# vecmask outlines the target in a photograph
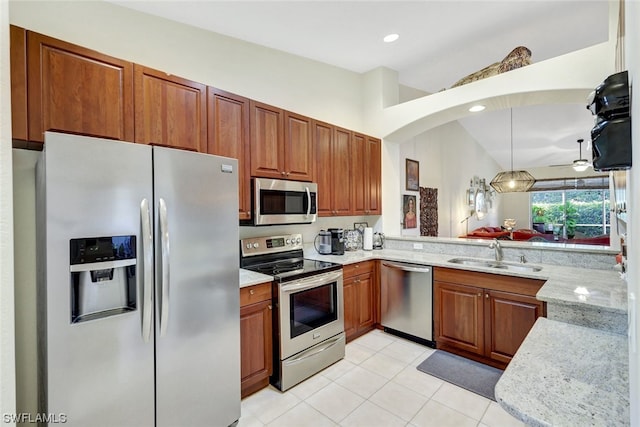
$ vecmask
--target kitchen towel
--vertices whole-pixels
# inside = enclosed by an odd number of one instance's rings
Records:
[[[364,229],[363,242],[363,249],[366,250],[372,250],[373,248],[373,231],[371,227],[367,227]]]

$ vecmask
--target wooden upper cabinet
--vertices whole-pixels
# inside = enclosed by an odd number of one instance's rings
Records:
[[[152,143],[202,152],[207,152],[206,86],[201,84],[135,64],[134,68],[135,80],[135,142],[146,144]]]
[[[333,204],[336,215],[351,215],[351,164],[350,160],[351,136],[351,132],[345,129],[335,127],[334,136],[332,159],[331,163],[320,163],[320,167],[326,167],[332,169],[333,183],[334,192],[333,197]]]
[[[243,220],[251,218],[251,210],[250,172],[249,168],[250,160],[249,99],[214,88],[207,87],[208,113],[208,153],[238,159],[239,195],[239,219]]]
[[[306,181],[313,181],[314,177],[314,154],[312,138],[312,121],[310,118],[297,114],[291,112],[285,111],[284,122],[284,171],[287,179]]]
[[[122,140],[134,140],[133,92],[133,67],[132,63],[115,58],[81,47],[36,33],[27,32],[28,119],[29,140],[43,142],[44,138],[43,131],[52,130]]]
[[[368,172],[366,167],[367,149],[367,141],[366,136],[354,133],[351,143],[351,169],[352,173],[351,177],[352,183],[352,210],[354,215],[363,215],[367,214],[367,207],[366,198],[368,189],[366,179]]]
[[[285,174],[283,170],[284,166],[284,125],[283,110],[275,107],[252,100],[250,104],[251,154],[251,176],[285,179]]]
[[[379,138],[367,137],[366,142],[367,147],[365,169],[366,173],[365,178],[365,213],[371,215],[382,215],[382,202],[381,179],[382,171],[381,160],[382,142]]]
[[[312,127],[313,127],[313,141],[316,152],[316,163],[317,163],[315,176],[318,187],[317,202],[318,214],[321,216],[329,216],[333,215],[333,171],[328,162],[332,160],[332,156],[334,133],[334,129],[332,125],[314,120]]]
[[[318,212],[320,216],[351,215],[351,132],[323,122],[313,121],[313,141],[317,166],[315,175],[318,185]]]
[[[255,101],[251,101],[251,176],[270,178],[309,181],[313,181],[314,157],[312,139],[312,120],[307,117],[272,106]]]
[[[10,61],[11,83],[12,138],[25,141],[28,139],[28,122],[27,99],[27,57],[26,30],[22,28],[10,25]]]

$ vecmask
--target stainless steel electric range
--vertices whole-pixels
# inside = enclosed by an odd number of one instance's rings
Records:
[[[342,265],[330,262],[304,259],[302,247],[303,243],[301,234],[243,239],[241,243],[240,267],[273,276],[274,322],[274,371],[270,382],[284,392],[288,389],[344,357],[345,347]]]

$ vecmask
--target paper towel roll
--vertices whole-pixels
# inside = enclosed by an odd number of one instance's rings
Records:
[[[364,229],[363,242],[363,249],[366,250],[372,250],[373,248],[373,230],[371,227],[367,227]]]

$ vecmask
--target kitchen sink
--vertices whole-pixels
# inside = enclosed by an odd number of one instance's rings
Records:
[[[448,262],[458,264],[479,267],[493,268],[513,271],[526,272],[537,272],[542,270],[542,267],[520,263],[512,263],[500,261],[481,260],[466,258],[454,258],[448,260]]]

